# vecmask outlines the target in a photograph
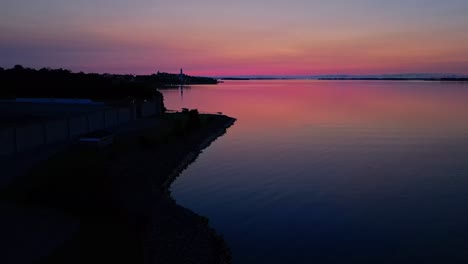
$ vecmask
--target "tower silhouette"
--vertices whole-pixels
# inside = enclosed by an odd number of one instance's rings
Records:
[[[180,83],[183,84],[184,84],[184,78],[185,80],[184,75],[182,67],[180,70],[179,79]]]
[[[180,84],[179,88],[181,97],[182,102],[183,100],[184,88],[185,80],[183,70],[181,67],[179,77]]]

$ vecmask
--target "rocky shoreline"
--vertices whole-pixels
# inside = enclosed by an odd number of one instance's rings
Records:
[[[41,263],[193,263],[215,264],[232,263],[229,249],[220,235],[209,226],[207,218],[198,215],[176,203],[170,195],[169,186],[184,169],[196,159],[203,149],[207,147],[220,136],[234,123],[235,119],[220,115],[200,115],[205,121],[199,128],[158,139],[158,143],[151,142],[140,132],[124,136],[118,146],[106,151],[86,150],[72,150],[62,154],[36,169],[17,182],[6,192],[1,194],[2,200],[28,207],[53,209],[59,213],[77,219],[81,226],[71,240],[65,241],[61,249],[42,259]]]
[[[193,242],[186,245],[185,252],[193,252],[188,254],[180,254],[180,252],[176,255],[161,257],[160,253],[165,251],[168,252],[175,252],[179,250],[166,250],[169,248],[161,248],[155,251],[157,245],[165,247],[169,245],[161,241],[153,244],[154,255],[152,263],[223,263],[227,264],[232,262],[231,252],[223,237],[210,227],[208,218],[195,214],[190,210],[176,204],[175,200],[170,196],[170,186],[185,169],[197,159],[202,150],[210,146],[216,139],[225,134],[227,129],[234,124],[236,120],[232,118],[228,118],[222,123],[218,123],[217,128],[215,128],[199,143],[195,143],[193,150],[185,155],[171,173],[167,176],[165,181],[161,185],[163,193],[167,203],[177,207],[177,212],[168,220],[173,221],[179,213],[185,221],[191,221],[192,228],[189,228],[190,224],[180,224],[176,226],[188,228],[184,231],[179,231],[183,235],[179,239],[184,240],[189,233],[198,233],[200,237],[194,237]],[[199,254],[211,250],[201,249],[201,247],[207,247],[207,244],[214,249],[212,256]],[[164,236],[166,241],[174,239],[168,237],[178,232],[174,230]],[[153,233],[153,237],[161,236],[160,230]],[[156,229],[165,225],[155,224]],[[174,244],[179,246],[184,243],[178,243],[174,241]],[[197,255],[197,259],[192,257]],[[159,222],[156,219],[154,223]],[[156,215],[155,218],[160,218]],[[162,210],[167,212],[168,210]]]
[[[235,119],[231,119],[226,121],[223,126],[219,128],[219,130],[215,132],[210,135],[202,142],[198,146],[198,150],[188,153],[174,170],[167,178],[167,179],[162,185],[168,192],[170,187],[170,186],[179,175],[184,170],[192,163],[195,161],[201,151],[206,148],[210,146],[212,142],[213,142],[219,137],[226,133],[226,130],[234,124],[236,120]]]

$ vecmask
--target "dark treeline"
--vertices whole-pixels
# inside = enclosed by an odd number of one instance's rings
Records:
[[[186,85],[207,84],[217,84],[218,82],[216,79],[207,77],[199,77],[183,75],[181,79],[179,74],[175,74],[165,73],[158,72],[157,74],[149,75],[138,75],[135,77],[137,81],[148,83],[161,86],[168,85],[182,85],[182,84]]]
[[[10,69],[4,69],[0,68],[0,81],[2,85],[0,89],[0,98],[29,97],[66,98],[86,98],[98,100],[118,100],[127,98],[144,99],[161,95],[156,89],[168,85],[178,85],[183,83],[190,84],[205,84],[218,83],[215,79],[200,77],[195,77],[185,76],[181,79],[178,74],[161,73],[150,75],[122,75],[86,73],[74,73],[65,69],[54,69],[44,68],[39,70],[27,68],[18,65]]]

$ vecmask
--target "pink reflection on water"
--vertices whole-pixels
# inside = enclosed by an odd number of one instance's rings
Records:
[[[457,131],[461,129],[465,131],[468,127],[468,123],[462,121],[468,113],[468,85],[461,83],[416,82],[392,82],[390,87],[387,82],[375,81],[315,81],[227,81],[216,86],[195,86],[185,90],[183,99],[177,91],[165,92],[165,103],[169,109],[192,108],[197,108],[202,111],[213,112],[219,111],[237,118],[248,131],[260,130],[264,131],[299,126],[306,124],[371,126],[421,129],[425,128],[434,131]]]
[[[211,112],[221,111],[239,119],[225,135],[212,144],[175,184],[173,191],[178,202],[210,217],[216,228],[225,235],[234,252],[243,263],[265,252],[280,252],[292,256],[312,254],[319,259],[334,255],[344,262],[363,263],[371,253],[377,258],[396,255],[395,249],[402,249],[403,255],[395,257],[421,256],[427,252],[463,252],[466,243],[457,245],[455,239],[468,237],[465,227],[468,217],[466,212],[467,154],[468,125],[465,121],[468,114],[468,85],[459,83],[351,81],[232,81],[216,86],[200,86],[185,90],[182,98],[179,91],[164,91],[168,108],[188,107]],[[280,257],[272,253],[268,262],[274,262]],[[291,245],[291,241],[302,241],[298,244]],[[366,251],[375,246],[376,251]],[[374,241],[385,242],[383,246]]]

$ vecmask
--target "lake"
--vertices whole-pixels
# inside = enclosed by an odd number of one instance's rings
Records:
[[[273,81],[228,81],[215,86],[196,86],[162,91],[167,109],[196,108],[203,112],[220,112],[238,119],[228,131],[201,154],[198,159],[185,170],[172,186],[172,194],[177,203],[209,218],[211,226],[223,235],[232,251],[235,263],[468,263],[468,83],[409,81],[347,81],[277,80]]]

